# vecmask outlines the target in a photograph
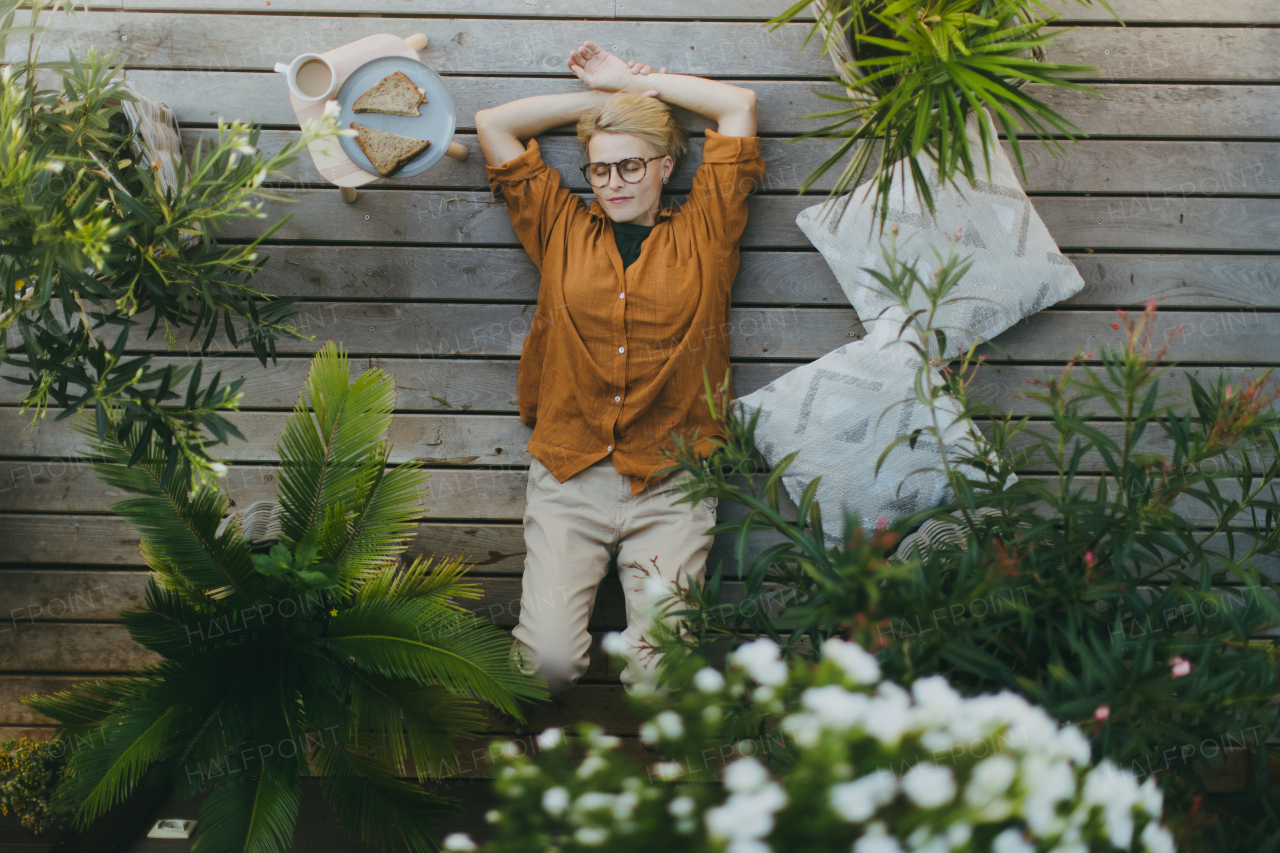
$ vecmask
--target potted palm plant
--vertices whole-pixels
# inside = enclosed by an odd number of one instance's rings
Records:
[[[138,425],[110,430],[102,441],[93,423],[83,423],[102,481],[133,496],[113,508],[138,528],[151,575],[143,607],[120,616],[135,642],[159,654],[163,660],[132,677],[105,679],[60,694],[27,697],[24,703],[59,722],[61,738],[70,744],[65,777],[54,796],[54,808],[74,808],[81,827],[123,801],[139,784],[171,783],[179,799],[206,792],[196,830],[202,852],[286,849],[290,843],[301,797],[300,776],[319,774],[322,793],[349,834],[388,850],[398,840],[411,851],[430,849],[432,824],[451,804],[402,777],[405,766],[423,780],[456,754],[452,738],[484,731],[480,701],[519,718],[519,700],[546,696],[541,686],[512,667],[509,636],[457,603],[480,595],[477,585],[463,582],[461,560],[399,562],[419,516],[425,473],[410,464],[390,468],[387,435],[394,404],[394,379],[382,370],[369,370],[351,382],[347,357],[330,341],[314,359],[305,389],[279,441],[278,533],[266,541],[252,538],[216,483],[189,488],[177,478],[163,480],[165,455],[158,439]]]
[[[875,206],[883,217],[888,209],[891,184],[899,169],[909,171],[917,195],[931,212],[934,203],[921,157],[937,162],[939,182],[953,182],[958,171],[971,184],[978,177],[965,132],[969,114],[985,109],[999,122],[1021,169],[1023,165],[1017,133],[1033,134],[1056,154],[1063,150],[1056,134],[1074,141],[1082,131],[1023,87],[1029,82],[1092,92],[1065,76],[1093,72],[1095,67],[1044,62],[1044,49],[1053,39],[1043,28],[1057,17],[1040,0],[801,0],[770,22],[775,27],[794,20],[810,8],[815,20],[810,37],[817,35],[836,66],[836,77],[846,94],[829,96],[841,106],[810,118],[826,119],[827,124],[801,138],[834,137],[844,140],[802,185],[802,192],[833,168],[839,167],[832,196],[870,180],[875,183]],[[983,158],[989,172],[995,132],[982,121],[980,136]],[[1096,1],[1115,15],[1107,0]],[[1093,5],[1094,0],[1076,0],[1082,5]]]

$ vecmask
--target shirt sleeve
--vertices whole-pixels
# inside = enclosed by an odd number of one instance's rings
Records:
[[[537,266],[541,269],[549,239],[558,222],[576,215],[586,215],[586,209],[582,202],[574,193],[562,186],[560,173],[543,161],[537,141],[531,139],[524,153],[498,167],[486,166],[492,192],[507,202],[511,222],[520,241]]]
[[[703,229],[714,242],[728,246],[736,245],[744,231],[747,220],[747,199],[759,186],[765,173],[765,164],[760,152],[759,137],[742,137],[726,136],[707,128],[702,163],[696,173],[688,199],[681,208],[682,214],[690,218],[690,224]]]

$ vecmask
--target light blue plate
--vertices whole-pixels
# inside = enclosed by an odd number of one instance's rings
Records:
[[[344,128],[354,121],[372,128],[419,140],[429,140],[432,144],[389,178],[393,179],[416,175],[431,167],[443,157],[453,137],[456,124],[456,111],[454,101],[439,75],[423,63],[407,57],[389,56],[372,60],[357,68],[344,82],[337,96],[340,109],[338,121]],[[357,99],[387,76],[398,71],[405,73],[414,84],[424,90],[427,103],[419,105],[420,116],[402,116],[377,113],[355,113],[351,107]],[[379,175],[354,138],[340,137],[341,148],[362,169],[374,175]]]

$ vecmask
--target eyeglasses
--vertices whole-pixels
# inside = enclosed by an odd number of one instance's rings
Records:
[[[642,181],[647,171],[647,163],[667,156],[660,155],[646,159],[638,158],[629,158],[611,163],[599,162],[591,162],[582,166],[581,170],[585,180],[593,187],[600,188],[609,184],[613,167],[617,167],[619,175],[624,182],[634,184]]]

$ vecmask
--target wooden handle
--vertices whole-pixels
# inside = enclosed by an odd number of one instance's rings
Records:
[[[357,190],[352,187],[344,187],[340,187],[340,193],[342,201],[349,204],[355,202],[357,198]]]
[[[459,142],[451,141],[446,152],[447,156],[456,160],[465,160],[469,153],[467,148]]]
[[[407,44],[415,50],[421,52],[427,49],[429,42],[428,37],[422,33],[417,33],[405,39]]]

